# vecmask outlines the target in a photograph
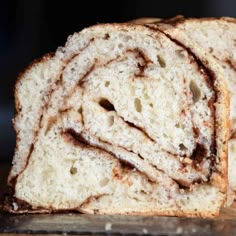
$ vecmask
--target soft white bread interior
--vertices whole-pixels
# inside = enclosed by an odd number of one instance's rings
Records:
[[[130,24],[100,24],[86,29],[69,37],[65,47],[59,48],[54,56],[45,58],[30,67],[19,79],[16,86],[16,107],[17,113],[14,123],[17,134],[17,145],[12,169],[8,181],[12,192],[6,198],[6,209],[13,213],[32,212],[52,212],[64,210],[70,210],[88,213],[113,214],[127,214],[197,216],[209,217],[218,215],[226,196],[227,176],[228,102],[228,94],[221,70],[213,59],[209,58],[199,49],[187,50],[153,27]]]

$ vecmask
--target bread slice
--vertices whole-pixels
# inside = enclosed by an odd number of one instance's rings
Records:
[[[125,23],[119,24],[99,24],[85,29],[69,37],[64,47],[59,47],[54,56],[47,56],[27,69],[16,84],[16,116],[14,121],[17,137],[17,144],[12,169],[8,177],[9,192],[5,200],[5,209],[13,213],[73,211],[95,214],[125,214],[194,216],[211,217],[218,215],[226,197],[227,173],[228,93],[221,69],[213,59],[209,58],[199,49],[192,51],[175,42],[158,30],[148,26]]]
[[[168,35],[182,43],[187,47],[197,47],[192,45],[192,43],[187,40],[180,31],[185,33],[189,38],[191,40],[199,46],[206,50],[207,53],[214,57],[217,62],[223,67],[225,77],[230,94],[230,139],[234,137],[236,132],[236,19],[227,17],[217,18],[202,18],[198,19],[194,18],[186,18],[180,16],[167,20],[163,20],[159,27],[165,31]],[[236,199],[236,184],[235,171],[236,165],[234,165],[234,169],[231,165],[229,168],[229,181],[230,185],[229,188],[234,190],[234,192],[229,191],[234,195],[228,197],[232,199]],[[235,156],[235,152],[229,151],[229,162],[234,164]],[[146,19],[146,22],[151,22]],[[155,22],[154,18],[152,22]],[[229,143],[235,143],[233,141]],[[231,149],[231,145],[229,148]]]

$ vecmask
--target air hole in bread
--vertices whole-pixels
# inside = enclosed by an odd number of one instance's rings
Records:
[[[106,33],[103,38],[103,39],[108,40],[110,37],[111,36],[107,33]]]
[[[105,83],[105,87],[109,87],[110,83],[110,81],[106,81]]]
[[[211,47],[209,47],[209,52],[212,53],[213,52],[213,48]]]
[[[142,113],[142,106],[141,102],[139,98],[135,98],[134,103],[134,104],[136,111],[140,113],[141,111]]]
[[[159,55],[157,55],[157,59],[159,64],[162,68],[165,68],[166,67],[166,63],[163,57]]]
[[[48,121],[47,126],[45,132],[46,135],[48,132],[56,122],[57,121],[57,117],[55,116],[51,117],[48,119]]]
[[[187,149],[187,147],[182,143],[179,144],[179,149],[182,151],[186,151]]]
[[[153,103],[149,103],[149,106],[153,108]]]
[[[180,58],[184,58],[186,55],[186,51],[181,49],[177,49],[179,50],[175,50],[176,55]]]
[[[180,128],[180,123],[176,123],[175,126],[176,128]]]
[[[78,171],[76,167],[72,166],[70,169],[70,173],[71,175],[75,175]]]
[[[127,42],[133,38],[129,35],[122,35],[124,39],[125,42]]]
[[[114,123],[114,116],[112,115],[113,116],[109,116],[108,119],[108,126],[111,127]]]
[[[109,182],[109,179],[105,177],[104,178],[100,180],[99,185],[102,187],[106,186]]]
[[[125,46],[121,43],[119,45],[118,43],[118,48],[121,49]]]
[[[115,109],[113,105],[109,100],[105,98],[101,98],[99,102],[99,105],[105,109],[105,110],[110,111],[115,111]]]
[[[186,126],[182,123],[176,123],[175,126],[177,128],[184,129],[185,127]]]
[[[192,93],[192,98],[194,103],[198,102],[200,98],[201,94],[199,87],[198,87],[194,81],[191,81],[189,86]]]

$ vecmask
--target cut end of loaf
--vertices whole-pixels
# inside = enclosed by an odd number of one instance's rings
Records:
[[[183,47],[175,43],[164,34],[147,26],[128,24],[106,24],[90,27],[69,37],[65,47],[58,49],[55,55],[46,63],[37,64],[37,70],[33,69],[24,74],[18,83],[17,100],[22,108],[14,119],[18,137],[18,143],[12,171],[9,177],[9,184],[13,179],[12,191],[6,201],[7,209],[12,213],[74,211],[96,214],[126,214],[195,216],[210,217],[218,215],[219,210],[225,199],[226,184],[225,169],[226,158],[221,151],[227,140],[218,140],[216,134],[217,124],[226,122],[226,114],[219,112],[220,107],[224,105],[225,93],[217,93],[220,89],[204,67]],[[23,96],[27,92],[29,97],[34,97],[34,105]],[[35,85],[40,83],[40,89]]]

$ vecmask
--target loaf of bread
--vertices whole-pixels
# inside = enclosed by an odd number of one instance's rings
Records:
[[[70,211],[95,214],[124,214],[194,216],[209,217],[217,216],[221,207],[225,203],[227,188],[227,158],[229,101],[227,87],[224,80],[223,71],[214,58],[208,56],[201,47],[187,48],[153,26],[128,23],[98,24],[87,28],[69,37],[64,47],[58,48],[54,55],[47,55],[35,62],[21,75],[16,84],[15,97],[16,115],[14,121],[17,140],[13,164],[8,180],[9,190],[5,199],[5,209],[13,213],[21,213]]]
[[[195,48],[192,42],[196,43],[199,46],[206,50],[206,52],[213,56],[222,67],[224,71],[224,76],[226,80],[230,95],[230,139],[235,139],[236,135],[236,19],[227,17],[217,18],[200,18],[202,19],[190,18],[187,19],[182,16],[178,16],[168,20],[163,20],[161,25],[160,23],[158,28],[161,28],[171,37],[187,47]],[[236,148],[234,140],[229,144],[229,151],[228,155],[229,161],[229,193],[233,195],[228,197],[230,199],[236,199],[236,178],[235,174],[236,162],[236,155],[234,149]],[[190,41],[183,37],[183,32],[190,40]],[[151,22],[156,22],[153,18]],[[162,21],[158,19],[158,23]],[[151,19],[149,21],[145,21],[150,23]]]

